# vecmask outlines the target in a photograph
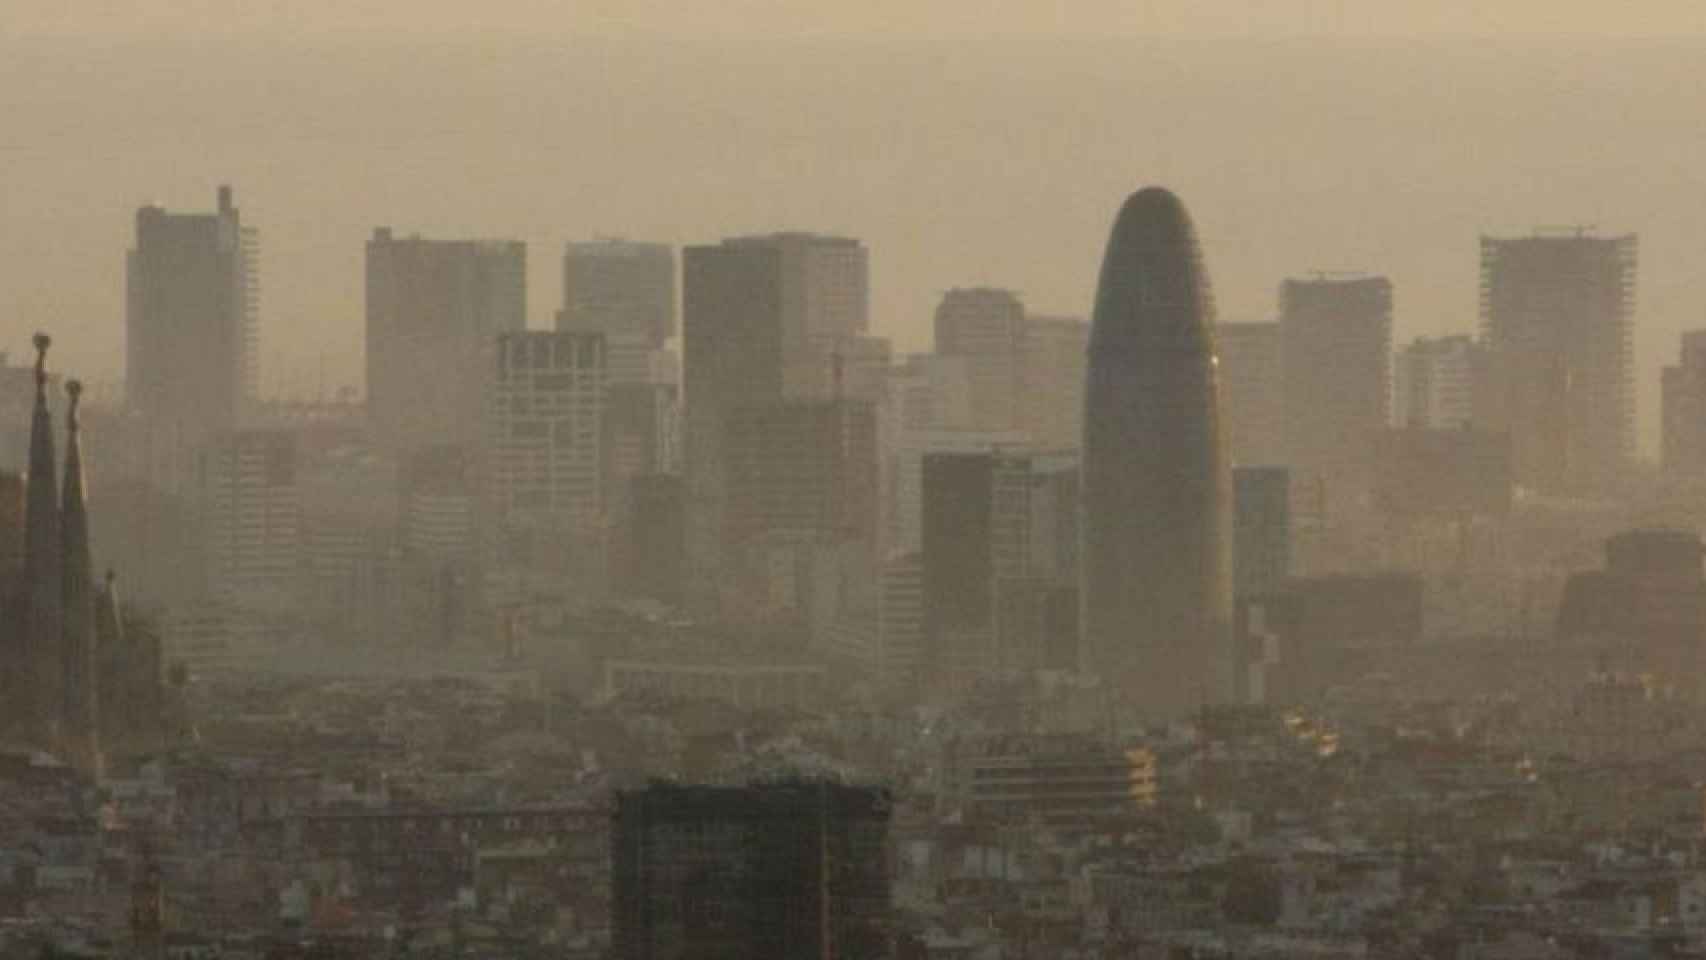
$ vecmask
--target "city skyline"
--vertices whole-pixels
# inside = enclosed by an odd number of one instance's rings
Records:
[[[801,228],[861,236],[873,250],[873,328],[906,349],[927,343],[929,314],[942,289],[983,283],[1017,288],[1038,313],[1087,313],[1096,201],[1135,175],[1177,183],[1196,197],[1198,220],[1236,238],[1220,256],[1223,319],[1270,320],[1276,279],[1316,268],[1363,268],[1391,275],[1398,291],[1396,339],[1474,328],[1475,236],[1578,221],[1642,233],[1645,249],[1636,349],[1642,451],[1656,450],[1657,375],[1676,333],[1696,324],[1706,292],[1687,266],[1689,203],[1654,203],[1704,193],[1698,175],[1665,159],[1695,153],[1694,134],[1665,119],[1684,59],[1672,47],[1643,52],[1613,44],[1584,56],[1567,45],[1500,53],[1497,65],[1448,45],[1417,53],[1383,51],[1454,94],[1449,99],[1367,74],[1367,46],[1193,47],[1141,68],[1089,46],[1065,73],[1051,54],[1025,61],[1054,79],[1034,91],[994,77],[983,94],[931,93],[912,121],[893,117],[827,85],[837,71],[883,60],[894,78],[918,76],[927,63],[913,47],[850,50],[825,40],[796,49],[759,46],[751,65],[702,84],[698,72],[717,62],[715,43],[635,88],[635,46],[587,40],[586,53],[616,72],[582,83],[558,57],[520,47],[499,76],[466,51],[373,55],[407,76],[422,63],[464,72],[468,88],[459,94],[423,81],[425,101],[472,113],[486,137],[539,156],[539,165],[506,151],[447,145],[432,118],[377,91],[346,55],[311,45],[257,54],[235,39],[224,54],[208,47],[183,53],[193,71],[218,74],[244,60],[256,83],[285,83],[278,125],[259,129],[218,118],[223,99],[204,92],[164,110],[152,126],[102,122],[104,95],[26,51],[8,62],[60,88],[73,111],[56,121],[31,103],[18,103],[16,138],[0,156],[9,180],[38,186],[16,196],[3,253],[21,269],[0,279],[1,338],[20,354],[35,320],[55,316],[92,382],[116,376],[118,282],[102,249],[125,210],[156,198],[169,208],[200,206],[216,182],[234,183],[250,218],[266,231],[263,393],[308,397],[359,381],[360,264],[347,247],[382,222],[435,235],[515,236],[533,246],[530,327],[544,327],[561,295],[552,259],[565,242],[611,232],[681,245],[727,234]],[[1041,119],[1043,106],[1066,96],[1082,107],[1040,142],[1073,137],[1110,107],[1109,86],[1134,83],[1170,93],[1153,107],[1155,121],[1184,124],[1174,147],[1162,152],[1119,130],[1092,137],[1082,160],[1055,159],[1029,147],[996,167],[967,166],[979,141],[937,132],[956,116],[974,133]],[[649,171],[694,127],[675,127],[694,102],[756,125],[745,147],[709,130],[682,204],[624,188],[604,157],[619,144]],[[1232,100],[1228,120],[1277,150],[1278,178],[1243,177],[1248,160],[1202,162],[1227,140],[1194,120],[1246,87],[1257,70],[1296,78],[1259,96],[1260,116]],[[1592,151],[1538,179],[1517,172],[1547,167],[1572,138],[1558,116],[1623,93],[1637,95]],[[605,130],[615,103],[658,107],[657,119],[610,131],[615,139],[574,156],[524,119],[545,110],[582,129]],[[827,130],[820,146],[802,98],[846,109],[850,122],[877,126],[900,150],[888,165]],[[102,61],[95,75],[167,98],[151,67],[166,51],[145,44]],[[272,162],[334,136],[366,129],[310,165],[327,189],[309,192]],[[1356,97],[1325,91],[1326,142],[1293,136],[1325,123],[1291,103],[1333,75],[1361,77]],[[318,103],[287,79],[311,62],[352,86],[347,103]],[[801,70],[802,91],[761,116],[755,83],[765,69]],[[1420,139],[1422,127],[1439,122],[1491,146],[1475,158]],[[572,101],[524,92],[523,79],[560,78],[595,95]],[[1227,74],[1196,89],[1180,87],[1179,67],[1232,63]],[[974,52],[955,54],[950,68],[982,77],[988,62]],[[737,163],[749,148],[786,146],[773,162]],[[1582,85],[1569,93],[1546,79],[1567,63]],[[383,182],[362,171],[390,168],[403,148],[415,159]],[[91,181],[112,186],[110,201],[86,188]],[[45,167],[65,147],[80,159]],[[483,188],[456,188],[470,172]],[[122,172],[100,172],[121,156]],[[1291,225],[1282,243],[1272,224]]]
[[[1673,960],[1706,953],[1706,274],[1695,262],[1706,227],[1706,11],[1663,0],[1622,5],[1365,1],[730,0],[713,6],[649,0],[376,0],[333,6],[258,0],[11,0],[0,47],[0,956],[118,960],[516,957],[528,960],[1367,960]]]

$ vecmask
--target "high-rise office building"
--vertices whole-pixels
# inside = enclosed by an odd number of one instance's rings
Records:
[[[1598,487],[1616,476],[1634,451],[1633,331],[1637,244],[1635,235],[1604,237],[1582,230],[1507,238],[1481,238],[1481,317],[1483,337],[1490,350],[1495,427],[1510,430],[1516,483],[1544,490],[1575,492]]]
[[[701,605],[722,594],[728,569],[719,564],[737,536],[746,537],[740,518],[731,514],[730,433],[736,418],[781,416],[774,410],[784,403],[839,403],[865,400],[855,390],[868,379],[877,390],[886,387],[886,378],[863,373],[862,357],[885,358],[887,344],[868,342],[868,259],[865,247],[858,240],[798,233],[730,238],[715,246],[689,247],[683,253],[685,452],[689,507],[690,598]]]
[[[776,251],[784,281],[782,304],[786,340],[791,352],[821,338],[835,339],[864,335],[869,328],[869,250],[858,239],[799,232],[785,232],[728,238],[724,244],[744,248],[759,247]]]
[[[890,901],[887,838],[891,801],[883,789],[799,781],[738,787],[656,785],[617,796],[612,827],[612,955],[619,960],[685,960],[702,957],[739,957],[761,960],[875,960],[890,954]]]
[[[869,404],[858,402],[795,402],[741,409],[731,417],[728,452],[729,486],[728,543],[733,547],[777,534],[829,542],[845,540],[872,543],[876,532],[878,497],[876,418]]]
[[[922,471],[924,459],[931,454],[978,454],[1027,447],[1027,436],[1016,431],[996,432],[938,429],[903,429],[887,435],[884,468],[884,532],[887,544],[895,550],[916,550],[920,544],[923,495]]]
[[[369,424],[376,442],[389,449],[403,451],[444,444],[476,445],[484,424],[483,388],[489,378],[496,336],[525,329],[526,321],[525,243],[505,241],[445,241],[395,236],[389,228],[377,228],[366,247],[366,363]]]
[[[911,687],[924,680],[920,673],[925,653],[923,567],[921,554],[914,550],[891,555],[882,566],[880,587],[877,672],[887,684],[896,687]]]
[[[1281,328],[1278,322],[1217,323],[1215,330],[1222,418],[1231,462],[1238,465],[1270,465],[1284,462],[1285,425],[1283,399],[1284,373]]]
[[[783,390],[793,399],[833,399],[839,382],[845,394],[845,369],[870,349],[855,342],[866,337],[869,326],[869,260],[867,248],[858,239],[798,232],[779,233],[728,238],[723,245],[747,249],[760,248],[773,251],[778,260],[781,326],[783,341]]]
[[[1058,538],[1077,534],[1076,518],[1038,517],[1059,504],[1042,496],[1050,475],[1059,471],[1052,458],[1022,453],[928,453],[923,460],[922,548],[923,632],[928,667],[939,680],[963,686],[982,674],[1036,669],[1048,660],[1038,651],[1005,647],[998,632],[997,613],[1010,586],[1025,590],[1035,581],[1062,582]],[[1050,542],[1034,541],[1041,534]]]
[[[473,455],[460,446],[444,445],[417,449],[399,463],[398,485],[402,548],[407,555],[422,558],[434,564],[465,563],[471,560],[478,546],[478,513],[473,476],[475,472]]]
[[[1023,575],[1023,543],[1005,542],[998,551],[995,543],[997,527],[1010,536],[1026,529],[1012,513],[1003,524],[996,523],[996,458],[989,454],[929,454],[922,464],[922,565],[924,659],[933,678],[947,681],[980,663],[989,663],[993,638],[994,591],[998,553],[1008,576]]]
[[[603,334],[531,331],[504,333],[497,338],[497,358],[488,394],[489,422],[484,444],[484,479],[494,518],[501,524],[567,529],[591,529],[603,520],[606,384]]]
[[[1485,406],[1484,398],[1477,397],[1484,389],[1486,368],[1483,348],[1467,335],[1435,338],[1418,338],[1398,351],[1394,363],[1394,392],[1393,427],[1438,430],[1459,429],[1476,424]]]
[[[1389,423],[1392,304],[1392,284],[1382,276],[1320,274],[1311,277],[1286,279],[1281,288],[1280,303],[1284,364],[1283,396],[1286,432],[1287,464],[1293,468],[1293,483],[1303,485],[1322,508],[1335,515],[1354,513],[1366,505],[1370,488],[1375,444]]]
[[[642,598],[673,607],[683,603],[685,528],[685,489],[681,476],[668,474],[653,474],[631,477],[624,500],[628,511],[621,517],[622,527],[618,556],[621,567],[617,583],[621,592],[630,597]]]
[[[1706,475],[1706,330],[1693,330],[1682,334],[1680,363],[1663,369],[1661,388],[1662,464],[1666,470],[1677,474]]]
[[[606,502],[611,505],[619,497],[623,484],[633,476],[679,472],[679,388],[669,384],[607,383],[604,410],[604,444],[603,461],[606,472]]]
[[[892,436],[903,432],[948,431],[972,431],[971,394],[968,365],[964,357],[945,357],[935,353],[916,353],[907,355],[889,371],[887,430]]]
[[[255,228],[243,226],[229,186],[219,188],[217,210],[210,214],[176,214],[152,205],[137,210],[135,246],[127,256],[126,393],[129,405],[147,417],[156,433],[190,450],[210,434],[237,428],[254,394],[258,370],[258,240]]]
[[[1128,198],[1114,223],[1101,270],[1093,318],[1086,397],[1083,466],[1082,628],[1085,666],[1102,677],[1130,707],[1155,715],[1173,715],[1201,704],[1229,702],[1237,689],[1232,631],[1230,478],[1218,413],[1211,297],[1194,228],[1180,200],[1166,189],[1147,188]]]
[[[813,400],[844,399],[861,401],[880,406],[886,402],[890,385],[892,364],[892,346],[887,338],[867,336],[851,336],[835,338],[818,338],[805,358],[789,363],[786,390],[790,398]]]
[[[1022,355],[1023,397],[1019,405],[1019,426],[1037,445],[1059,449],[1076,449],[1082,440],[1083,397],[1090,326],[1083,318],[1032,315],[1025,319]]]
[[[779,404],[783,397],[783,258],[779,251],[768,246],[727,244],[685,248],[683,255],[684,387],[685,403],[684,471],[687,479],[688,601],[699,608],[715,604],[719,592],[720,568],[725,549],[728,490],[727,443],[731,420],[738,410]]]
[[[1026,337],[1026,317],[1024,305],[1012,291],[990,288],[948,290],[937,308],[934,319],[935,349],[939,356],[965,363],[969,392],[969,422],[963,425],[976,430],[1012,430],[1020,427],[1020,412],[1024,397],[1024,368]]]
[[[207,565],[206,585],[213,597],[232,606],[279,613],[293,608],[298,571],[301,516],[294,435],[286,431],[246,430],[215,436],[198,456],[198,496]]]
[[[1233,468],[1234,534],[1233,565],[1234,596],[1241,598],[1271,594],[1279,590],[1290,575],[1291,538],[1289,472],[1285,467],[1237,467]]]
[[[676,267],[673,249],[665,244],[632,242],[616,239],[568,243],[563,258],[563,306],[557,317],[557,330],[605,334],[607,338],[634,337],[654,351],[676,333]]]

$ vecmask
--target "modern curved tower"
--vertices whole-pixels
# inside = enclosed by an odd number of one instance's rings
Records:
[[[1083,446],[1082,622],[1084,666],[1112,685],[1126,705],[1153,716],[1174,716],[1204,704],[1231,702],[1238,688],[1232,635],[1230,476],[1219,420],[1210,292],[1193,226],[1179,198],[1164,189],[1146,188],[1127,199],[1113,227],[1100,275],[1089,347]]]

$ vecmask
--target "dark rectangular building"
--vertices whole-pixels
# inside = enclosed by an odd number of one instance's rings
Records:
[[[1234,536],[1233,565],[1235,598],[1267,594],[1279,588],[1289,576],[1291,550],[1290,471],[1283,467],[1235,467],[1233,471],[1234,505]]]
[[[885,790],[820,782],[785,782],[741,787],[655,785],[617,796],[613,825],[612,955],[619,960],[722,960],[868,960],[889,955],[891,906],[886,841],[892,801]]]
[[[683,602],[685,525],[685,488],[680,476],[665,474],[648,474],[633,477],[627,481],[626,511],[618,552],[622,573],[618,579],[622,592],[631,597],[647,599],[669,606],[678,606]]]
[[[939,661],[951,637],[989,632],[993,615],[994,559],[990,546],[994,522],[994,458],[987,454],[929,454],[924,457],[922,473],[922,544],[923,630],[927,661]]]
[[[216,212],[205,214],[178,214],[151,205],[136,211],[135,246],[127,256],[126,396],[129,407],[145,415],[160,435],[174,437],[191,448],[211,434],[235,428],[254,393],[257,367],[258,243],[254,229],[243,226],[229,187],[220,187]]]
[[[725,538],[728,489],[727,442],[730,423],[737,410],[774,405],[782,401],[784,343],[783,260],[780,251],[764,245],[726,245],[686,247],[683,254],[684,446],[688,514],[689,604],[700,609],[714,609],[718,600],[727,545]]]

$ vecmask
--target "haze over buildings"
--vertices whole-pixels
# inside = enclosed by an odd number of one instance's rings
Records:
[[[0,354],[0,809],[0,955],[693,957],[714,953],[881,960],[1031,957],[1642,958],[1701,952],[1706,940],[1706,758],[1706,349],[1696,332],[1706,284],[1690,265],[1705,207],[1695,103],[1698,49],[1657,44],[1273,40],[1272,10],[1247,11],[1248,39],[1203,41],[1151,29],[1093,37],[1063,9],[1045,32],[1030,9],[911,8],[863,36],[777,36],[800,13],[753,0],[634,31],[664,14],[626,2],[520,18],[578,27],[517,40],[471,21],[519,11],[499,0],[439,34],[437,0],[379,35],[308,35],[321,10],[258,39],[242,2],[174,40],[0,39],[3,315],[61,329],[91,387]],[[1640,461],[1636,411],[1662,426],[1663,470]],[[267,312],[260,313],[254,224],[268,227]],[[168,213],[230,176],[212,214]],[[1591,217],[1614,228],[1518,226]]]

